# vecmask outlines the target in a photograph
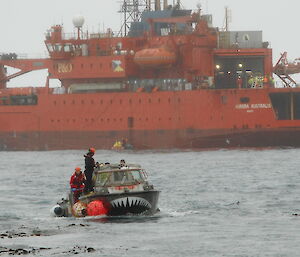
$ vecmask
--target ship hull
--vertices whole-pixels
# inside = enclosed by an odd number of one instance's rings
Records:
[[[134,149],[188,149],[250,147],[270,147],[279,146],[300,147],[300,88],[287,89],[241,89],[219,90],[201,90],[143,93],[124,93],[66,94],[59,95],[47,94],[39,96],[38,105],[26,106],[0,106],[0,150],[47,150],[70,149],[83,149],[93,146],[99,149],[111,149],[115,142],[124,138],[128,139],[128,143],[132,145]]]
[[[105,207],[105,215],[110,216],[135,215],[153,215],[159,211],[158,206],[159,191],[153,190],[148,191],[134,192],[119,193],[105,194],[97,193],[90,195],[85,195],[79,198],[81,203],[83,203],[85,207],[90,203],[97,201],[100,201]],[[89,214],[83,213],[81,208],[78,213],[74,212],[74,205],[72,205],[70,200],[64,200],[60,202],[59,201],[58,205],[54,206],[53,211],[54,215],[59,217],[63,216],[67,217],[72,216],[85,216]]]
[[[111,149],[112,143],[112,133],[114,138],[128,138],[136,150],[151,149],[192,149],[215,148],[255,147],[300,147],[300,128],[281,128],[277,129],[255,129],[233,130],[183,130],[135,131],[119,132],[121,131],[110,131],[106,132],[92,131],[79,132],[75,131],[39,132],[0,133],[0,150],[47,150],[80,149],[87,148],[92,145],[99,149]]]
[[[132,214],[140,214],[151,215],[155,214],[158,210],[157,203],[158,203],[159,191],[152,190],[150,191],[136,192],[132,192],[116,194],[111,194],[101,195],[101,194],[80,198],[81,201],[87,204],[93,201],[98,200],[104,203],[105,207],[106,205],[108,210],[107,216],[118,216]]]

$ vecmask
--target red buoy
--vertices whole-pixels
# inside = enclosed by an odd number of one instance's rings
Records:
[[[90,202],[87,207],[87,215],[90,216],[106,215],[107,214],[107,210],[104,205],[103,202],[99,200],[95,200],[95,201]]]

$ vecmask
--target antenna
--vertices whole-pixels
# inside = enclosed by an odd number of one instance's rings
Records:
[[[225,31],[229,31],[229,24],[232,20],[231,10],[226,6],[225,9],[225,28],[222,29]]]

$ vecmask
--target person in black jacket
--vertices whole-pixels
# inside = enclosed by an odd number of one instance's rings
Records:
[[[85,159],[85,171],[84,171],[86,179],[85,184],[85,192],[89,192],[93,190],[92,179],[93,173],[95,166],[95,161],[93,157],[95,153],[95,149],[93,148],[89,148],[88,153],[84,155]]]

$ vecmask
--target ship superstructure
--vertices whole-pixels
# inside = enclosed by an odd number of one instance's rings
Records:
[[[262,31],[222,31],[212,25],[212,15],[202,14],[200,7],[197,11],[182,9],[180,1],[170,5],[165,1],[156,0],[154,4],[150,1],[124,1],[121,10],[124,14],[124,24],[119,32],[114,32],[110,29],[102,33],[83,33],[84,18],[76,17],[73,21],[77,32],[72,35],[65,33],[61,25],[54,25],[46,34],[45,44],[50,56],[46,59],[21,59],[15,54],[2,54],[0,62],[0,144],[2,149],[72,149],[88,147],[92,144],[98,148],[110,148],[116,139],[125,138],[137,149],[173,148],[191,148],[251,146],[300,146],[300,90],[290,75],[300,71],[299,65],[295,63],[291,64],[286,62],[286,52],[274,67],[272,63],[272,51],[267,42],[262,41]],[[15,77],[31,71],[48,68],[47,84],[41,88],[7,88],[6,83]],[[273,74],[278,75],[284,83],[285,88],[275,88]],[[58,79],[62,83],[60,88],[50,88],[48,81],[52,79]],[[6,66],[21,69],[16,74],[7,75]]]

